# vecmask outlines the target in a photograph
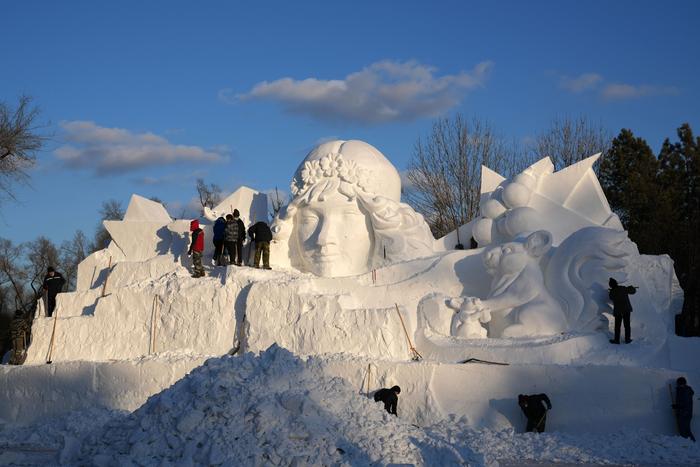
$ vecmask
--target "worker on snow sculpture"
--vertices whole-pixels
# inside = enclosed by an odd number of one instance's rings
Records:
[[[615,322],[615,334],[614,339],[609,340],[612,344],[620,344],[620,334],[621,322],[624,322],[625,330],[625,343],[629,343],[632,341],[631,336],[630,320],[632,307],[628,296],[636,293],[636,287],[630,286],[620,286],[614,278],[609,278],[609,297],[613,303],[613,311]]]
[[[676,382],[676,402],[672,406],[676,413],[677,424],[680,437],[689,438],[695,443],[696,440],[690,428],[693,411],[693,401],[694,391],[687,383],[686,378],[682,377],[679,377]]]
[[[291,187],[293,198],[289,205],[282,209],[273,225],[277,251],[287,255],[292,267],[324,277],[338,277],[362,274],[384,264],[426,256],[432,254],[434,239],[422,216],[401,201],[401,181],[397,170],[377,149],[364,142],[350,140],[323,143],[310,152],[296,171]]]
[[[56,295],[62,291],[65,281],[61,273],[57,272],[53,267],[49,266],[43,284],[43,289],[46,293],[47,299],[47,316],[51,318],[56,305]]]
[[[255,242],[255,248],[254,267],[259,269],[261,256],[263,260],[263,269],[271,269],[269,264],[270,250],[270,243],[272,240],[272,233],[267,223],[263,221],[259,221],[248,229],[248,234],[251,240]]]
[[[545,428],[547,411],[553,409],[550,400],[546,394],[526,395],[520,394],[518,397],[518,404],[525,415],[527,419],[526,432],[544,432]]]
[[[228,265],[242,265],[242,245],[245,234],[245,227],[239,216],[239,212],[235,208],[233,214],[229,214],[226,216],[225,237],[225,243],[229,259]]]
[[[374,397],[374,402],[383,402],[385,410],[389,413],[397,416],[398,395],[401,391],[400,387],[397,385],[389,389],[385,388],[382,388],[375,392]]]
[[[224,246],[224,238],[226,226],[226,220],[222,217],[218,217],[215,222],[213,228],[213,242],[214,246],[213,265],[216,266],[222,266],[222,261]]]
[[[192,260],[193,270],[192,277],[196,278],[203,277],[205,273],[202,263],[202,257],[204,249],[204,231],[200,228],[198,220],[192,220],[190,224],[191,238],[191,243],[187,254],[192,256]]]

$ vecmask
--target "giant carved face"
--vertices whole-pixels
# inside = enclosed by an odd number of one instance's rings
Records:
[[[329,141],[318,146],[308,154],[295,173],[291,187],[293,200],[280,212],[272,226],[279,252],[288,256],[289,264],[296,269],[325,277],[339,277],[363,274],[378,266],[397,260],[405,260],[432,253],[433,238],[422,217],[400,201],[401,191],[400,176],[392,164],[375,148],[363,141]]]
[[[369,269],[374,247],[374,236],[368,215],[361,210],[356,199],[350,199],[337,192],[332,192],[330,196],[326,196],[323,201],[315,200],[299,208],[295,214],[293,240],[299,254],[300,263],[306,271],[321,276],[347,276],[361,274]]]

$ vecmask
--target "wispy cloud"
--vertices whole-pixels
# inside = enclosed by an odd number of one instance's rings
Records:
[[[360,71],[352,73],[342,79],[328,80],[309,78],[301,80],[286,78],[258,83],[247,93],[236,95],[229,89],[219,91],[219,98],[227,102],[239,101],[266,100],[277,102],[287,111],[320,119],[330,119],[368,124],[374,124],[397,121],[409,121],[424,117],[431,117],[442,113],[459,104],[468,91],[483,85],[494,63],[487,60],[478,64],[469,72],[438,76],[436,68],[413,61],[403,62],[384,60],[370,65]]]
[[[207,150],[197,146],[182,145],[170,143],[167,139],[152,133],[136,133],[125,129],[102,127],[91,121],[64,121],[59,124],[64,132],[62,136],[66,143],[54,151],[56,157],[68,167],[93,170],[99,175],[128,172],[150,166],[161,166],[184,162],[211,163],[226,160],[226,154],[219,147],[215,150]]]
[[[634,85],[618,83],[613,83],[605,85],[601,92],[601,96],[607,100],[616,100],[640,98],[641,97],[659,95],[677,95],[680,91],[678,88],[671,86]]]
[[[576,76],[572,77],[564,75],[559,75],[559,86],[564,89],[572,93],[595,92],[600,97],[605,100],[614,100],[633,99],[657,95],[675,95],[680,93],[679,88],[672,86],[663,86],[643,84],[613,83],[608,83],[601,74],[589,72]]]
[[[133,182],[140,185],[149,186],[175,185],[184,186],[188,186],[195,187],[194,179],[203,177],[208,173],[204,170],[195,170],[193,171],[168,173],[156,176],[150,175],[134,178]]]
[[[560,79],[560,87],[575,93],[579,93],[592,88],[599,84],[603,80],[602,76],[596,73],[585,73],[575,77],[563,76]]]

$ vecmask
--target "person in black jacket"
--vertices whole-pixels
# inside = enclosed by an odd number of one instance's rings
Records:
[[[398,395],[401,391],[400,386],[394,386],[390,389],[382,388],[375,392],[374,397],[374,402],[383,402],[385,410],[389,413],[397,416]]]
[[[241,251],[239,248],[239,240],[241,236],[241,223],[237,222],[233,215],[229,214],[226,216],[225,239],[225,245],[229,258],[229,265],[239,265],[241,260]],[[245,235],[245,230],[243,225],[243,235]]]
[[[636,287],[630,286],[620,286],[614,278],[609,278],[609,297],[613,304],[613,313],[615,320],[615,338],[609,341],[614,344],[620,344],[620,334],[621,322],[624,322],[625,330],[625,343],[629,343],[632,341],[631,336],[630,320],[632,308],[628,295],[636,294]]]
[[[268,225],[263,221],[259,221],[248,229],[248,235],[255,243],[255,250],[254,267],[259,268],[260,259],[262,254],[263,262],[263,269],[271,269],[269,264],[270,244],[272,240],[272,233]]]
[[[237,237],[235,245],[236,251],[236,265],[241,266],[243,263],[242,251],[245,238],[246,234],[245,226],[243,222],[240,218],[240,213],[238,209],[234,209],[233,214],[233,218],[237,225],[238,239]]]
[[[222,266],[222,259],[223,255],[226,223],[225,217],[218,217],[215,222],[213,228],[213,242],[214,246],[213,265],[216,266]]]
[[[65,282],[64,277],[51,266],[47,268],[47,274],[45,277],[43,284],[43,289],[47,295],[47,316],[51,318],[56,305],[56,295],[61,292]]]
[[[676,412],[676,416],[679,433],[681,437],[690,438],[694,443],[696,440],[690,427],[693,411],[693,401],[694,391],[687,383],[686,378],[682,377],[679,377],[676,382],[676,403],[672,405],[673,408]]]
[[[526,395],[520,394],[518,397],[518,403],[527,419],[526,432],[537,432],[541,433],[545,430],[547,410],[551,410],[552,406],[550,400],[546,394]]]

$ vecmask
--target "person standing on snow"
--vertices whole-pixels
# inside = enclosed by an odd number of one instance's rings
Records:
[[[219,217],[215,222],[213,229],[213,241],[214,247],[213,264],[216,266],[221,266],[222,264],[221,257],[223,256],[224,244],[224,236],[225,232],[226,224],[224,217]]]
[[[679,377],[676,382],[676,402],[671,406],[676,412],[677,423],[680,436],[686,438],[690,438],[694,443],[696,440],[690,427],[693,411],[693,401],[694,391],[687,383],[686,378],[682,377]]]
[[[196,278],[203,277],[205,273],[202,263],[202,257],[204,249],[204,231],[200,228],[198,220],[192,220],[190,224],[191,238],[191,243],[188,251],[188,255],[192,255],[192,260],[193,270],[192,277]]]
[[[542,433],[545,429],[547,411],[553,409],[550,400],[546,394],[526,395],[520,394],[518,397],[518,404],[525,415],[527,420],[526,432],[537,432]]]
[[[239,245],[240,234],[245,235],[245,228],[243,225],[243,232],[240,231],[242,223],[240,219],[236,220],[233,215],[229,214],[226,216],[225,239],[225,244],[229,259],[229,265],[241,265],[241,251]],[[234,213],[238,212],[234,209]]]
[[[615,337],[609,341],[614,344],[620,344],[620,338],[621,322],[624,322],[625,330],[625,343],[629,343],[632,341],[631,336],[630,320],[632,307],[628,296],[636,293],[636,287],[630,286],[620,286],[614,278],[609,278],[609,297],[613,304],[613,313],[615,320]]]
[[[49,266],[43,284],[43,289],[47,295],[47,316],[51,318],[56,305],[56,295],[61,292],[65,282],[65,280],[62,275],[53,268],[54,267]]]
[[[246,233],[245,226],[243,222],[240,218],[240,214],[238,209],[234,209],[233,214],[233,218],[237,225],[238,236],[235,242],[236,259],[235,264],[240,267],[243,263],[242,259],[242,251]]]
[[[267,223],[263,221],[259,221],[248,229],[248,235],[255,243],[255,248],[254,267],[259,268],[261,254],[263,259],[263,269],[271,269],[269,263],[270,247],[270,243],[272,240],[272,233]]]
[[[374,397],[374,402],[383,402],[385,410],[390,414],[397,416],[398,394],[402,391],[398,385],[389,389],[385,388],[382,388],[375,392]]]

